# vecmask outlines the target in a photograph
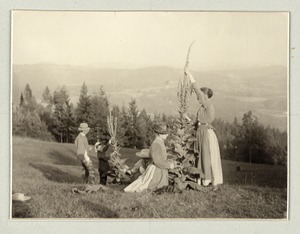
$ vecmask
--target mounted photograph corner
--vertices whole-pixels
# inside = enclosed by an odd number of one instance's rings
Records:
[[[11,219],[161,219],[165,218],[188,219],[288,219],[289,112],[289,12],[254,12],[146,11],[142,12],[106,11],[54,11],[12,10],[11,42]]]

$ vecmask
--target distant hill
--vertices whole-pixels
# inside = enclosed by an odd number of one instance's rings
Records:
[[[145,108],[149,112],[163,113],[176,115],[178,106],[176,93],[178,80],[183,76],[182,70],[168,67],[150,67],[139,69],[121,69],[80,67],[64,65],[46,64],[38,64],[34,65],[13,65],[13,103],[18,103],[21,92],[28,82],[31,87],[34,95],[39,101],[46,86],[52,91],[59,86],[65,85],[69,91],[72,103],[76,104],[78,101],[80,90],[84,80],[88,88],[90,94],[96,91],[102,85],[108,96],[111,104],[126,105],[134,97],[137,101],[139,109]],[[232,121],[236,115],[240,120],[242,115],[250,109],[259,117],[259,121],[266,125],[268,124],[286,131],[287,125],[287,68],[280,66],[265,67],[241,70],[214,71],[206,72],[199,72],[193,71],[194,76],[201,86],[206,86],[211,87],[214,91],[213,101],[216,109],[217,117],[228,121]],[[190,105],[190,113],[195,113],[197,109],[197,103],[193,95]]]

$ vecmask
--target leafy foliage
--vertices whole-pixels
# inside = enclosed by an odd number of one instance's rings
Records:
[[[13,108],[12,115],[12,130],[13,134],[26,137],[38,138],[40,139],[52,141],[53,139],[52,135],[48,132],[46,123],[41,119],[39,112],[40,107],[37,103],[30,87],[28,83],[24,90],[21,94],[20,99],[20,103],[17,107]]]
[[[77,128],[75,122],[73,105],[70,102],[70,100],[68,92],[65,86],[63,86],[58,88],[58,89],[54,91],[53,96],[54,111],[53,116],[53,125],[52,132],[55,137],[56,137],[57,141],[64,142],[73,142],[75,138]]]
[[[44,140],[52,141],[53,137],[50,132],[48,132],[46,124],[41,120],[39,114],[35,111],[29,111],[21,107],[17,107],[14,111],[13,109],[12,118],[12,130],[14,135],[16,135],[26,137],[36,138]]]
[[[169,178],[171,182],[177,189],[182,190],[189,188],[201,191],[201,187],[197,183],[197,178],[202,178],[203,174],[201,170],[196,167],[196,158],[194,150],[194,143],[196,140],[195,135],[196,131],[194,125],[179,117],[179,118],[174,120],[173,125],[172,131],[167,143],[170,147],[169,152],[172,156],[181,166],[174,169],[169,170]]]
[[[196,141],[195,132],[195,127],[184,118],[188,108],[188,103],[193,91],[191,83],[186,74],[184,76],[178,83],[177,96],[179,103],[179,117],[175,119],[172,125],[172,133],[169,139],[168,145],[171,145],[171,152],[175,158],[176,161],[180,163],[180,167],[174,168],[176,169],[169,170],[169,178],[175,187],[181,191],[185,189],[190,188],[197,190],[201,190],[201,187],[197,183],[197,179],[203,178],[203,174],[201,170],[196,167],[196,154],[194,150],[194,142]],[[189,63],[189,56],[191,48],[194,42],[192,42],[188,50],[186,61],[186,67]]]
[[[287,132],[281,132],[277,129],[263,126],[259,122],[258,118],[250,111],[249,111],[243,115],[242,124],[238,123],[236,117],[233,123],[227,123],[221,120],[215,120],[213,124],[216,128],[216,132],[220,145],[221,156],[226,159],[256,163],[286,165],[287,161]]]
[[[113,150],[113,152],[111,152],[109,161],[110,167],[112,171],[110,175],[116,178],[117,182],[124,181],[124,180],[129,181],[129,174],[126,174],[129,168],[125,163],[126,159],[121,159],[120,156],[121,156],[120,151],[120,146],[118,145],[117,136],[117,117],[112,116],[110,111],[108,116],[107,117],[108,132],[109,132],[111,139],[111,143]]]

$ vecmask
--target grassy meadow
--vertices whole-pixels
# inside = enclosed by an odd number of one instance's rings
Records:
[[[110,190],[105,192],[100,191],[89,195],[73,194],[71,188],[81,186],[81,166],[75,155],[75,146],[71,144],[63,144],[51,142],[46,142],[27,138],[13,137],[12,156],[12,193],[20,192],[32,198],[27,202],[12,202],[12,218],[19,218],[248,218],[277,219],[286,218],[287,200],[287,167],[244,163],[222,160],[224,183],[216,192],[210,186],[200,191],[186,190],[181,193],[165,193],[159,195],[147,192],[126,194],[122,191],[126,185],[108,184]],[[122,157],[128,158],[127,165],[132,167],[138,159],[135,155],[136,149],[121,149]],[[94,153],[91,157],[95,167],[99,166],[98,161]],[[241,171],[236,170],[237,165],[241,167]],[[100,180],[97,173],[97,182]]]

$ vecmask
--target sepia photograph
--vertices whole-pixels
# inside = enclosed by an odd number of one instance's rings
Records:
[[[289,185],[289,12],[183,11],[53,11],[13,10],[11,14],[11,205],[10,218],[14,220],[27,219],[179,219],[197,220],[204,219],[265,219],[288,220]]]

